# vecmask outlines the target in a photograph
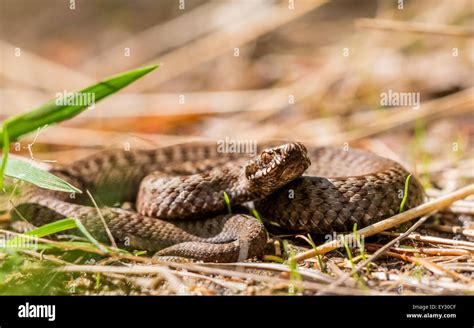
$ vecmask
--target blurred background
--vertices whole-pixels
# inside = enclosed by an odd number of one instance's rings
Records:
[[[75,92],[108,76],[149,64],[159,63],[161,67],[142,79],[71,120],[41,131],[12,145],[12,153],[31,157],[27,145],[34,142],[33,151],[35,160],[51,160],[63,163],[105,147],[152,147],[200,139],[292,139],[310,144],[365,148],[384,156],[393,158],[421,176],[425,185],[453,190],[473,179],[473,114],[473,1],[343,0],[328,1],[310,0],[255,1],[243,0],[132,0],[0,0],[0,119],[33,109],[61,92]],[[419,96],[419,105],[382,102],[382,97],[391,94],[408,93]]]

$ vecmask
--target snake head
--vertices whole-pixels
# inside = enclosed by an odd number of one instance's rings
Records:
[[[306,148],[302,143],[295,142],[284,144],[280,146],[266,149],[261,152],[261,154],[250,160],[245,167],[245,173],[248,180],[266,192],[272,192],[276,189],[284,185],[303,174],[310,164],[310,160],[308,157]]]

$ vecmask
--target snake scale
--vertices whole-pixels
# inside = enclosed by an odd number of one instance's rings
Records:
[[[105,206],[100,209],[101,219],[97,208],[91,205],[90,198],[83,193],[72,199],[70,194],[43,189],[30,185],[24,187],[13,214],[22,216],[37,226],[67,217],[77,217],[93,236],[104,243],[110,241],[106,226],[116,243],[131,249],[143,249],[155,252],[157,256],[175,256],[214,262],[233,262],[261,255],[267,241],[267,234],[261,221],[245,213],[250,213],[242,205],[251,201],[264,221],[271,221],[286,229],[319,233],[351,230],[354,224],[359,228],[396,214],[399,210],[408,173],[402,166],[393,161],[362,150],[321,147],[308,150],[302,143],[291,142],[285,144],[260,147],[256,156],[239,153],[219,153],[215,143],[191,143],[169,146],[151,150],[106,150],[63,166],[55,166],[51,172],[82,190],[89,190],[96,200]],[[424,192],[418,181],[411,176],[405,206],[406,210],[422,203]],[[135,208],[127,209],[118,207],[125,202],[135,202]],[[233,214],[228,213],[225,195],[229,198],[233,208]]]

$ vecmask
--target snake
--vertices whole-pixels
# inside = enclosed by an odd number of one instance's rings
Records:
[[[274,226],[293,232],[327,233],[350,231],[356,224],[358,228],[369,225],[398,213],[402,203],[405,210],[423,203],[423,188],[416,178],[396,162],[364,150],[333,147],[307,147],[299,142],[271,143],[260,145],[254,154],[234,151],[223,152],[213,142],[192,142],[150,149],[108,149],[64,165],[54,165],[49,172],[80,189],[82,193],[68,193],[40,188],[31,184],[24,184],[11,212],[13,216],[21,216],[36,227],[66,218],[77,218],[89,233],[100,242],[115,244],[128,249],[149,251],[159,257],[177,257],[208,262],[235,262],[261,256],[267,244],[268,234],[267,227]],[[71,233],[79,233],[78,229],[73,229]]]

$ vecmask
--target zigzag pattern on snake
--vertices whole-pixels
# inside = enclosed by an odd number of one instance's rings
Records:
[[[214,262],[234,262],[261,255],[267,239],[264,225],[257,219],[244,213],[227,214],[224,192],[229,196],[233,207],[253,200],[256,208],[265,221],[272,221],[287,229],[320,233],[351,230],[355,222],[359,228],[398,213],[408,172],[397,163],[365,151],[324,147],[307,150],[302,143],[293,142],[269,148],[260,147],[260,153],[252,157],[247,154],[218,153],[216,143],[191,143],[148,150],[107,150],[63,166],[54,167],[51,172],[84,191],[89,190],[100,203],[107,205],[100,210],[105,222],[116,242],[131,249],[144,249],[155,252],[159,256],[176,256]],[[69,194],[29,186],[24,187],[12,215],[19,213],[37,226],[66,217],[77,217],[94,237],[103,242],[109,242],[106,230],[96,208],[91,206],[85,193],[72,200]],[[415,177],[409,179],[409,192],[405,206],[406,210],[423,202],[423,189]],[[136,210],[128,210],[116,207],[126,201],[135,202]]]

